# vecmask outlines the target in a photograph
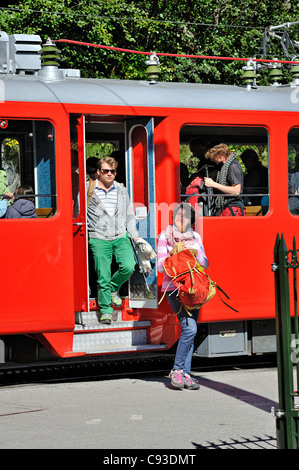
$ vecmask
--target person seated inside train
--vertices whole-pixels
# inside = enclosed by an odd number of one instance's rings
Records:
[[[33,190],[31,186],[20,186],[15,189],[14,201],[12,205],[8,207],[6,213],[5,218],[37,218],[37,215],[35,211],[34,197],[28,197],[28,195],[32,195],[34,194]]]
[[[199,173],[206,163],[205,154],[207,150],[207,142],[205,138],[201,137],[196,137],[192,139],[191,139],[189,143],[189,148],[192,155],[191,156],[191,161],[195,160],[196,166],[196,170],[189,178],[189,184],[195,177],[200,176]]]
[[[89,177],[86,182],[87,203],[87,208],[88,208],[90,200],[93,194],[97,177],[97,164],[99,160],[97,157],[89,157],[86,161],[86,172]]]
[[[189,179],[189,174],[187,165],[181,162],[180,165],[180,188],[181,200],[184,200],[185,198],[186,189],[188,185]]]
[[[4,216],[6,213],[8,206],[8,201],[13,198],[13,193],[8,192],[8,193],[5,194],[0,202],[0,218],[4,217]]]
[[[8,183],[8,177],[6,172],[0,165],[0,195],[3,195],[9,192],[10,190]]]
[[[189,145],[193,152],[194,157],[198,158],[197,168],[196,172],[192,173],[188,180],[190,185],[194,179],[199,177],[203,179],[203,178],[208,176],[214,180],[216,180],[218,171],[220,170],[221,164],[219,165],[212,161],[207,162],[205,155],[210,148],[214,147],[219,144],[224,142],[218,139],[214,139],[210,141],[205,140],[201,138],[196,138],[191,140]]]
[[[211,215],[230,216],[244,216],[244,205],[243,200],[240,196],[243,190],[243,171],[235,153],[232,153],[228,146],[225,144],[219,144],[209,149],[205,156],[205,158],[217,164],[222,164],[221,168],[217,176],[217,181],[215,181],[210,177],[204,177],[204,183],[207,188],[212,188],[214,192],[220,196],[214,198],[211,210]]]
[[[249,194],[267,194],[268,190],[268,169],[262,165],[256,152],[252,149],[246,149],[242,154],[240,158],[246,168],[246,173],[244,177],[244,188],[243,192]],[[261,200],[263,196],[249,196],[244,198],[245,205],[261,205]]]
[[[219,170],[220,171],[222,164],[218,164],[213,161],[208,161],[204,156],[204,160],[200,159],[198,166],[197,171],[191,175],[186,191],[187,196],[184,201],[188,202],[196,209],[201,205],[199,216],[203,215],[208,216],[212,215],[211,210],[212,205],[213,201],[213,192],[212,188],[206,188],[204,184],[204,177],[208,177],[216,181]],[[223,142],[224,141],[216,140],[214,139],[206,144],[206,152],[210,149]]]
[[[298,152],[295,158],[295,166],[289,168],[288,181],[288,186],[289,200],[288,206],[289,204],[289,211],[294,215],[299,215],[299,154]]]
[[[115,159],[116,160],[118,164],[117,171],[117,179],[119,183],[123,183],[126,187],[126,169],[125,158],[125,154],[119,150],[114,150],[110,155],[110,157]]]

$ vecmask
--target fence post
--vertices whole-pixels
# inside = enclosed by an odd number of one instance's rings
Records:
[[[288,262],[289,253],[282,233],[281,240],[277,234],[274,250],[274,263],[272,267],[275,277],[276,328],[277,350],[278,394],[279,392],[279,407],[276,411],[276,423],[278,447],[282,449],[298,449],[298,434],[297,430],[299,411],[295,409],[294,397],[298,393],[294,391],[293,361],[294,357],[291,346],[292,340],[292,328],[290,310],[289,267],[297,268],[297,263],[293,266],[294,252],[290,250],[292,254],[292,263]],[[295,275],[294,281],[297,279]]]

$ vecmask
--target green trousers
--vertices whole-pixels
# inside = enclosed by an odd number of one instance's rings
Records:
[[[95,262],[95,269],[97,274],[98,302],[102,313],[112,313],[113,309],[111,306],[111,292],[118,291],[123,284],[130,278],[133,273],[135,265],[135,261],[132,246],[129,238],[125,237],[110,241],[93,238],[89,238],[89,243]],[[111,266],[113,254],[118,265],[118,269],[111,278]]]

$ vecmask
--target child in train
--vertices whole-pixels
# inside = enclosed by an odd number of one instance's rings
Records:
[[[37,218],[37,213],[36,215],[35,209],[34,198],[27,196],[34,194],[31,186],[18,186],[15,191],[14,201],[12,205],[8,207],[5,218]]]

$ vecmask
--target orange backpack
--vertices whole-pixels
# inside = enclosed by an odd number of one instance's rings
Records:
[[[213,281],[210,278],[206,272],[204,267],[199,264],[191,249],[184,249],[165,259],[163,264],[166,273],[171,279],[172,284],[177,288],[178,292],[177,296],[187,312],[191,316],[190,310],[197,309],[214,297],[217,288],[229,299],[226,293]],[[227,306],[235,310],[223,301]]]

